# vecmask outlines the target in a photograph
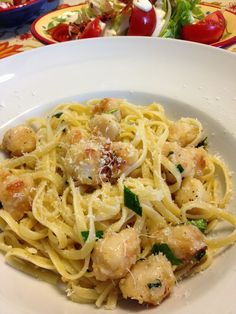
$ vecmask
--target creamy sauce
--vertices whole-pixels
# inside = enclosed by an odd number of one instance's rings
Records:
[[[145,12],[149,12],[152,8],[153,7],[150,1],[148,0],[134,0],[133,3],[134,6],[139,9]]]
[[[78,17],[78,13],[76,12],[66,12],[57,17],[60,19],[64,19],[66,22],[71,23],[77,22],[76,21]]]

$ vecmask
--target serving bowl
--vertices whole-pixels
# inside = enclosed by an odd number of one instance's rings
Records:
[[[38,17],[42,14],[46,13],[47,11],[55,9],[58,6],[59,0],[30,0],[29,2],[4,9],[5,10],[0,10],[0,27],[10,27],[19,26],[24,24],[29,23]]]
[[[209,149],[212,153],[221,155],[232,171],[236,173],[235,155],[236,147],[236,92],[235,83],[236,59],[233,53],[207,46],[173,39],[114,37],[110,38],[88,39],[52,45],[36,49],[3,59],[0,63],[0,137],[4,129],[23,123],[26,119],[46,114],[52,107],[60,103],[82,102],[94,98],[110,97],[125,98],[136,104],[148,104],[154,101],[159,102],[164,106],[173,120],[188,116],[197,118],[203,125],[210,143]],[[94,305],[79,304],[68,301],[59,288],[31,277],[11,267],[4,262],[4,257],[0,253],[0,268],[1,280],[4,284],[0,285],[0,314],[40,314],[44,313],[69,314],[91,314],[132,314],[136,311],[140,314],[200,314],[235,314],[236,303],[235,294],[236,268],[236,247],[235,245],[217,256],[212,266],[202,273],[178,283],[173,295],[161,304],[159,308],[138,305],[133,302],[122,302],[113,312],[103,309],[95,310]],[[236,198],[229,207],[236,212]],[[236,186],[236,177],[234,176],[232,185]],[[224,292],[224,301],[219,297]]]

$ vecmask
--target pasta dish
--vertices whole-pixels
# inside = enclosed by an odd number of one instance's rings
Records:
[[[80,303],[91,303],[113,310],[120,299],[133,299],[142,304],[158,305],[171,294],[177,281],[208,268],[218,252],[236,241],[236,217],[225,208],[229,202],[232,194],[231,174],[222,159],[208,152],[208,139],[204,136],[202,124],[196,119],[183,117],[176,121],[169,120],[161,104],[153,103],[146,106],[135,105],[123,99],[104,98],[90,100],[84,104],[76,103],[60,104],[44,117],[31,118],[21,125],[8,129],[3,136],[1,148],[6,156],[0,163],[0,231],[0,249],[5,255],[6,262],[12,266],[35,277],[56,285],[63,283],[65,294],[70,300]],[[215,234],[218,224],[224,220],[229,226],[227,234]]]

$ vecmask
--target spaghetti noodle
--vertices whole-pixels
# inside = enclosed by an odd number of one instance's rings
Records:
[[[158,304],[171,293],[176,280],[207,268],[218,251],[236,242],[236,217],[225,209],[232,195],[232,185],[230,172],[222,160],[208,153],[201,123],[195,119],[183,118],[174,122],[168,119],[162,106],[155,103],[145,106],[137,106],[121,99],[105,99],[90,100],[85,104],[62,104],[53,109],[46,117],[29,119],[24,125],[8,130],[3,137],[2,148],[9,155],[0,163],[0,198],[3,207],[0,211],[0,248],[9,264],[38,278],[56,284],[60,281],[64,282],[66,295],[73,301],[81,303],[95,303],[98,308],[103,305],[110,309],[114,308],[119,297],[136,299],[140,303]],[[219,221],[225,221],[233,227],[233,232],[221,237],[208,237],[216,228]],[[218,177],[219,171],[223,177],[223,184]]]

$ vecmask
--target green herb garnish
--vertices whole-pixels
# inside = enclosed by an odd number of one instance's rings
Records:
[[[203,147],[204,147],[205,150],[208,146],[208,138],[206,137],[196,145],[196,148]]]
[[[103,112],[107,114],[112,114],[118,111],[118,109],[113,109],[111,110]]]
[[[99,239],[103,237],[104,232],[102,230],[98,230],[97,232],[96,230],[96,239]],[[84,240],[85,241],[86,241],[89,235],[89,231],[81,231],[81,234]]]
[[[155,255],[160,254],[158,253],[163,253],[166,257],[171,263],[173,265],[178,265],[182,264],[182,261],[176,257],[168,245],[166,243],[156,244],[158,243],[154,244],[151,250],[151,252]]]
[[[207,225],[207,221],[204,219],[195,219],[193,220],[188,220],[189,223],[195,226],[203,233],[206,231]]]
[[[126,207],[132,210],[137,214],[140,216],[142,216],[142,208],[140,204],[138,196],[129,189],[128,187],[124,186],[124,203]]]
[[[59,112],[55,114],[51,117],[53,117],[60,118],[63,113],[64,112]]]
[[[183,173],[184,171],[184,169],[181,164],[179,164],[175,167],[180,171],[178,172]]]
[[[154,282],[150,283],[147,284],[148,288],[150,289],[154,288],[158,288],[162,286],[162,281],[161,283],[160,279],[156,279]]]

